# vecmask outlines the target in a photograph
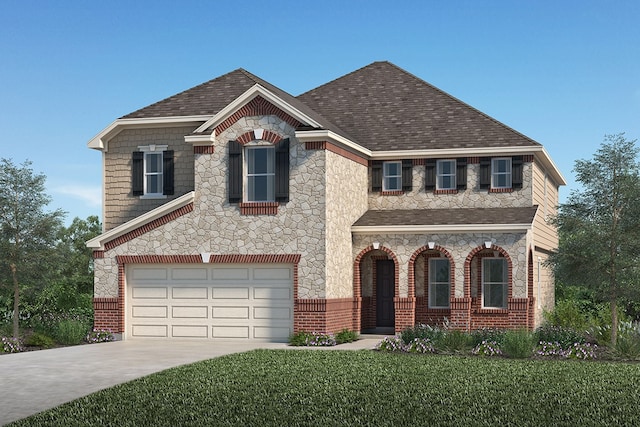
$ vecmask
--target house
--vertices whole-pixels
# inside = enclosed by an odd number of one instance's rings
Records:
[[[103,215],[104,233],[88,242],[95,259],[95,326],[117,331],[125,340],[146,337],[286,340],[291,333],[301,331],[336,332],[345,328],[358,331],[400,331],[417,323],[442,324],[464,330],[488,327],[532,329],[540,324],[543,310],[554,307],[554,281],[544,262],[557,245],[557,233],[546,220],[556,212],[558,188],[566,182],[542,145],[388,62],[376,62],[295,97],[241,68],[117,119],[87,143],[90,148],[102,151],[104,174]]]

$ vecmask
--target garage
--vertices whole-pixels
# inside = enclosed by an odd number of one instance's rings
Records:
[[[126,268],[126,300],[125,339],[158,338],[192,339],[286,341],[293,330],[293,265],[285,264],[128,264]]]

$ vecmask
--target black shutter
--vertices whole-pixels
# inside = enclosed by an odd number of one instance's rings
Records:
[[[168,150],[163,152],[163,195],[174,195],[174,151]]]
[[[480,173],[479,182],[480,188],[489,188],[491,185],[491,157],[481,157],[480,160]]]
[[[426,159],[425,174],[425,191],[431,191],[436,189],[436,163],[437,163],[436,159]]]
[[[281,140],[276,146],[275,151],[275,201],[285,203],[289,201],[289,171],[290,167],[289,162],[289,138]]]
[[[521,189],[523,184],[523,156],[513,156],[512,159],[512,189]]]
[[[409,160],[402,160],[402,190],[406,192],[412,190],[412,184],[413,176],[412,172],[413,166],[413,162],[410,158]]]
[[[372,161],[372,192],[378,192],[382,191],[382,161]]]
[[[132,196],[139,196],[144,194],[144,153],[139,151],[132,152]]]
[[[237,203],[242,202],[243,178],[243,174],[242,145],[236,141],[229,141],[228,148],[229,157],[228,162],[229,172],[228,181],[229,185],[228,192],[228,199],[229,203]]]
[[[456,161],[456,184],[457,190],[461,191],[462,190],[466,190],[467,186],[467,158],[457,158]]]

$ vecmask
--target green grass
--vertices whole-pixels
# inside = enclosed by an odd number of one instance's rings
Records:
[[[19,426],[55,426],[84,425],[119,426],[182,426],[186,425],[255,426],[348,425],[528,426],[552,425],[557,426],[640,425],[640,386],[640,364],[591,362],[494,359],[475,357],[413,355],[363,351],[258,350],[210,360],[168,370],[93,394],[19,422]]]

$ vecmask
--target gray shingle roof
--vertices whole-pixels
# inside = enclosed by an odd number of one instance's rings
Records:
[[[537,210],[537,206],[530,207],[492,208],[465,208],[443,209],[421,209],[399,210],[369,210],[352,225],[356,226],[401,226],[458,225],[527,224],[532,224]]]
[[[356,142],[373,151],[388,150],[529,146],[541,145],[536,142],[389,62],[375,62],[367,66],[303,94],[297,98],[352,135]]]

